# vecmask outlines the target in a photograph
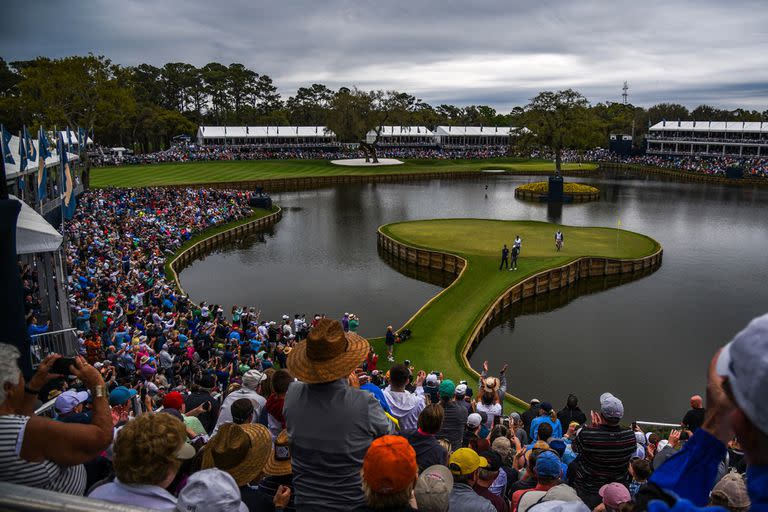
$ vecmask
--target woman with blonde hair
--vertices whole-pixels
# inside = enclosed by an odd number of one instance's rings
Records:
[[[113,461],[116,477],[113,482],[97,487],[89,496],[91,498],[161,510],[172,510],[176,508],[176,499],[167,489],[176,477],[183,461],[193,458],[196,450],[186,442],[186,431],[183,423],[171,414],[144,414],[126,424],[118,433],[113,448],[114,453]]]

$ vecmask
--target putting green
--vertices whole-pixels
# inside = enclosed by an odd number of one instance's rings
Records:
[[[659,243],[642,234],[609,228],[565,226],[533,221],[507,221],[476,219],[447,219],[403,222],[385,225],[380,228],[382,233],[399,242],[418,248],[453,254],[466,260],[466,265],[458,279],[432,299],[403,326],[412,330],[412,339],[395,347],[396,361],[410,360],[416,368],[427,370],[440,370],[457,381],[461,379],[476,383],[477,375],[468,367],[463,354],[467,341],[489,307],[512,286],[530,276],[547,269],[561,266],[585,256],[625,259],[636,259],[652,255],[660,249]],[[517,234],[522,238],[522,247],[517,271],[499,270],[501,248],[505,243],[510,249]],[[388,367],[383,339],[372,340],[384,368]],[[554,244],[554,234],[559,227],[566,238],[563,250],[556,252]],[[514,408],[520,408],[521,402],[510,399],[509,404]],[[515,390],[511,386],[507,391],[514,395]],[[499,367],[503,361],[497,361],[494,366]]]
[[[95,187],[134,187],[192,184],[308,177],[351,176],[382,174],[406,174],[426,172],[461,172],[494,169],[520,173],[554,171],[552,161],[512,158],[494,158],[473,160],[407,160],[401,165],[385,167],[346,167],[332,164],[327,160],[283,160],[225,161],[170,163],[102,168],[96,168],[91,171],[90,184]],[[597,164],[564,164],[563,170],[596,170]]]

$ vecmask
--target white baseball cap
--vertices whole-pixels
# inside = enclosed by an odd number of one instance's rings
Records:
[[[241,493],[233,477],[229,474],[218,469],[206,469],[192,474],[178,496],[176,510],[180,512],[247,512],[248,508],[241,500]]]
[[[764,434],[768,434],[768,403],[765,399],[765,391],[768,387],[768,314],[754,319],[723,348],[716,363],[716,372],[721,376],[727,378],[737,406],[742,410],[755,426],[761,430]]]

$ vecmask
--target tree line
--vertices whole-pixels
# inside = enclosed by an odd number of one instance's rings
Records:
[[[8,62],[0,57],[0,118],[10,131],[17,132],[23,124],[34,130],[41,124],[47,128],[71,126],[93,129],[100,144],[133,147],[141,151],[151,151],[167,147],[174,136],[182,134],[194,135],[198,125],[327,125],[333,129],[342,141],[358,142],[360,133],[380,124],[437,126],[442,125],[526,126],[537,122],[530,114],[538,95],[527,105],[513,108],[509,113],[501,113],[486,105],[431,105],[404,91],[367,91],[345,88],[335,91],[320,83],[299,88],[293,96],[282,98],[271,78],[237,63],[226,65],[214,62],[198,67],[183,62],[172,62],[160,67],[150,65],[122,66],[105,57],[90,54],[56,59],[40,57],[33,60]],[[580,140],[605,145],[609,133],[634,133],[639,144],[650,123],[665,120],[757,121],[768,118],[768,113],[742,109],[722,110],[705,104],[690,110],[680,104],[662,103],[648,108],[612,102],[590,104],[577,92],[577,97],[565,98],[578,107],[569,122],[583,132]]]

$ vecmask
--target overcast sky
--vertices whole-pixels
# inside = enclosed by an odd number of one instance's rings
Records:
[[[691,107],[702,103],[731,108],[768,109],[768,7],[765,0],[619,1],[597,0],[456,1],[452,0],[287,0],[268,2],[253,0],[70,0],[63,2],[28,0],[4,0],[0,25],[0,55],[7,60],[30,59],[40,55],[58,57],[91,52],[104,55],[125,66],[146,62],[158,66],[171,61],[182,61],[201,66],[211,61],[243,63],[258,73],[271,75],[284,98],[294,93],[297,87],[321,82],[335,89],[343,85],[371,89],[395,89],[409,92],[431,104],[490,104],[505,113],[542,90],[574,87],[593,101],[620,101],[623,81],[629,81],[629,101],[645,106],[660,102],[679,102]]]

